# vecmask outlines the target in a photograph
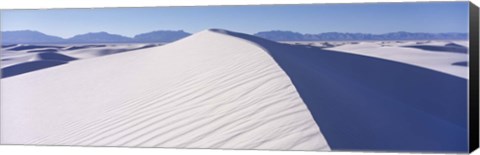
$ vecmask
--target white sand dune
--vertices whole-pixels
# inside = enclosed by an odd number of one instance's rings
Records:
[[[389,60],[393,61],[400,62],[425,68],[445,73],[459,77],[463,78],[468,79],[468,67],[453,65],[452,64],[459,62],[464,62],[468,61],[468,54],[464,53],[442,52],[429,51],[415,48],[409,48],[405,46],[415,45],[417,42],[408,42],[403,42],[398,43],[394,42],[387,42],[382,45],[382,44],[375,42],[362,42],[359,44],[347,44],[342,46],[338,46],[333,48],[328,48],[331,50],[342,52],[367,56]],[[437,46],[439,47],[444,46],[448,44],[448,42],[440,41],[432,41],[430,42],[423,43],[423,45]],[[463,45],[467,45],[467,43],[460,41],[456,44]]]
[[[66,47],[62,53],[63,54],[80,59],[94,58],[97,57],[102,56],[119,53],[129,51],[141,49],[156,46],[158,45],[153,44],[121,44],[119,45],[112,44],[108,45],[100,46],[85,45],[85,47],[80,46],[76,46]]]
[[[72,45],[67,46],[23,45],[9,46],[2,50],[2,65],[9,63],[13,65],[2,67],[3,73],[25,69],[29,71],[1,79],[1,122],[1,144],[16,144],[159,147],[294,150],[370,150],[374,149],[420,151],[464,151],[466,145],[466,121],[464,117],[468,71],[466,50],[469,42],[461,41],[402,41],[288,42],[281,44],[245,34],[216,29],[204,31],[165,46],[146,48],[156,45],[142,44]]]
[[[13,45],[6,48],[2,48],[1,54],[2,60],[2,68],[18,64],[36,60],[36,57],[38,57],[38,54],[45,53],[56,53],[67,56],[77,59],[84,59],[91,58],[113,54],[129,51],[145,48],[156,46],[156,44],[122,44],[114,45],[116,44],[96,45],[36,45],[20,44],[16,44],[18,45]]]
[[[367,151],[376,150],[403,152],[408,151],[431,152],[468,152],[468,136],[467,118],[465,114],[467,110],[467,79],[410,64],[373,57],[329,50],[331,48],[320,48],[309,45],[296,45],[282,44],[242,33],[223,31],[218,31],[251,41],[266,49],[269,53],[289,76],[319,126],[329,145],[332,150],[363,150]],[[445,48],[439,49],[429,45],[423,53],[432,53],[463,52]],[[415,49],[411,47],[396,47]],[[395,42],[403,45],[403,41],[399,42]],[[359,47],[364,43],[358,43]]]
[[[404,63],[417,66],[468,79],[468,67],[465,65],[454,65],[460,62],[460,64],[468,62],[468,55],[466,51],[468,50],[468,41],[461,41],[463,40],[456,41],[436,40],[432,41],[428,40],[420,41],[409,41],[359,41],[361,42],[353,41],[330,41],[332,42],[316,41],[282,42],[284,43],[294,45],[305,45],[323,48],[334,51],[366,56],[388,60]],[[461,48],[455,48],[455,46],[459,46]],[[463,50],[466,52],[458,52]]]
[[[158,46],[157,44],[123,44],[115,45],[117,44],[95,45],[37,45],[19,44],[9,46],[1,51],[2,60],[1,63],[1,67],[3,71],[2,78],[6,78],[39,70],[68,63],[75,60],[93,58],[113,54],[147,48]]]
[[[298,150],[326,150],[330,149],[318,126],[287,75],[268,54],[264,49],[239,38],[206,30],[168,45],[90,59],[73,61],[66,64],[23,74],[1,80],[1,144],[79,145],[90,146],[126,146],[149,147],[204,148]],[[72,53],[64,52],[67,57],[82,57]]]

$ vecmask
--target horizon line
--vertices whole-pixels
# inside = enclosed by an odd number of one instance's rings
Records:
[[[382,35],[392,33],[398,33],[402,32],[409,33],[416,33],[437,34],[450,34],[454,33],[459,34],[469,34],[469,32],[413,32],[401,30],[382,33],[378,33],[358,32],[344,32],[332,31],[316,33],[303,33],[295,31],[289,30],[283,30],[274,29],[270,30],[260,31],[253,33],[249,33],[241,32],[239,33],[251,34],[249,35],[254,35],[261,32],[271,32],[275,31],[282,32],[289,32],[298,33],[304,35],[318,35],[328,33],[333,33],[354,34],[363,34],[378,35]],[[60,37],[62,36],[48,34],[38,30],[25,29],[21,30],[12,30],[0,31],[1,33],[10,32],[29,31],[41,33],[45,35],[57,37],[64,39],[68,39],[72,38],[76,36],[94,33],[106,33],[112,35],[119,35],[123,37],[132,38],[133,38],[138,35],[148,33],[160,31],[168,31],[177,32],[175,31],[183,32],[191,34],[194,34],[203,31],[213,29],[218,29],[216,28],[209,28],[194,33],[186,31],[182,29],[173,30],[171,29],[161,29],[144,32],[136,34],[132,36],[129,36],[121,34],[113,33],[103,30],[86,32],[74,35],[70,37]],[[239,31],[234,31],[237,32]]]

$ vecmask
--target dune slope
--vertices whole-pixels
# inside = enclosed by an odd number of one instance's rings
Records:
[[[75,145],[197,148],[258,149],[293,150],[329,150],[329,146],[312,116],[287,75],[263,49],[241,39],[206,30],[168,45],[101,57],[70,62],[66,64],[23,74],[1,80],[1,144]]]
[[[231,36],[242,38],[265,49],[287,73],[321,129],[329,145],[332,150],[362,150],[444,152],[468,152],[467,113],[467,79],[413,65],[382,59],[306,46],[281,44],[249,35],[221,30],[217,30],[217,32]]]

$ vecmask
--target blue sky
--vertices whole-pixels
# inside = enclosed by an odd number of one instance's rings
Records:
[[[198,7],[167,7],[145,8],[117,8],[95,9],[61,9],[39,10],[1,10],[1,31],[22,30],[36,30],[48,34],[63,37],[72,37],[73,35],[101,31],[128,36],[156,30],[182,30],[193,33],[209,28],[220,28],[252,34],[260,31],[275,30],[287,30],[305,33],[340,32],[383,33],[400,31],[437,33],[444,32],[468,32],[468,2],[434,2],[429,3],[377,3],[355,4],[326,4],[304,5],[272,5],[250,6],[220,6]]]

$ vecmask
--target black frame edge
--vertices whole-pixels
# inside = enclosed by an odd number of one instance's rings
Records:
[[[469,10],[469,151],[470,153],[476,150],[479,146],[479,85],[479,26],[479,8],[474,4],[470,1]]]

